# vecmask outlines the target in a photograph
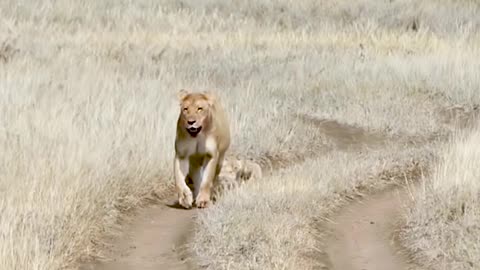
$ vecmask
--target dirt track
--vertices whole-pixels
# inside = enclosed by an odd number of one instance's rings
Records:
[[[393,242],[393,230],[395,227],[395,223],[401,221],[401,212],[402,208],[409,198],[407,192],[401,188],[372,196],[364,200],[350,204],[344,208],[333,218],[333,222],[329,226],[332,231],[332,235],[327,244],[327,253],[330,260],[331,268],[337,270],[403,270],[410,269],[407,261],[397,250]]]
[[[111,252],[113,260],[108,262],[100,262],[84,266],[82,270],[179,270],[189,270],[196,269],[194,263],[192,263],[185,247],[187,240],[192,233],[193,219],[197,211],[196,209],[186,210],[179,207],[174,198],[163,201],[160,205],[156,205],[142,210],[136,217],[135,221],[125,229],[126,234],[123,239],[119,239],[113,246]]]
[[[407,269],[405,260],[395,252],[390,239],[394,223],[399,219],[401,207],[407,198],[406,193],[396,190],[376,195],[360,202],[352,203],[341,210],[334,218],[334,224],[329,225],[333,233],[328,243],[327,252],[330,261],[328,269],[345,270],[394,270]],[[171,198],[161,204],[144,209],[139,213],[134,222],[126,230],[128,236],[114,244],[111,251],[113,262],[97,263],[86,266],[81,270],[157,270],[164,269],[175,270],[198,269],[194,262],[187,260],[192,257],[186,253],[185,245],[192,232],[195,216],[198,209],[185,210],[177,206],[175,198]],[[342,125],[333,121],[321,121],[304,117],[305,122],[315,125],[319,131],[331,138],[339,150],[357,149],[364,146],[373,146],[382,147],[387,139],[381,136],[365,132],[361,129]]]
[[[364,200],[349,205],[344,208],[335,216],[330,228],[333,233],[327,244],[327,251],[330,261],[330,269],[341,270],[404,270],[408,269],[406,260],[395,250],[392,239],[394,225],[401,217],[401,209],[408,199],[408,194],[404,190],[395,189],[395,190],[372,196]],[[140,211],[134,223],[130,224],[127,229],[128,234],[113,247],[112,254],[115,254],[112,261],[85,266],[82,270],[158,270],[162,269],[183,270],[198,269],[192,261],[184,246],[191,235],[194,216],[198,210],[184,210],[175,205],[175,199],[163,203]]]

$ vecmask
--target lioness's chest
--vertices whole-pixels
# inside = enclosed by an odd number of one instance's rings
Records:
[[[184,157],[199,156],[212,155],[216,150],[216,143],[214,137],[208,137],[200,136],[196,138],[188,138],[183,141],[177,148],[178,154]]]

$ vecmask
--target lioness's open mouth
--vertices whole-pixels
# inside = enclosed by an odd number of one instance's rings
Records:
[[[187,128],[187,132],[193,137],[196,137],[200,132],[202,128],[203,127],[191,127]]]

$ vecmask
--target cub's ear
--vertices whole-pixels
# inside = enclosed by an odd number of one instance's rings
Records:
[[[208,102],[212,107],[218,99],[217,95],[214,93],[210,91],[206,92],[203,92],[203,94],[207,99]]]
[[[185,98],[189,93],[188,91],[184,89],[180,89],[177,93],[177,98],[181,101],[183,101]]]

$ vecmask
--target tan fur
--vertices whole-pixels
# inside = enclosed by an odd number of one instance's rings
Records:
[[[177,127],[175,145],[175,151],[174,170],[176,190],[178,196],[179,204],[186,208],[191,208],[193,203],[193,198],[195,198],[195,204],[200,208],[207,207],[211,199],[211,192],[213,184],[221,170],[223,164],[225,153],[229,147],[230,143],[230,129],[226,114],[217,98],[211,93],[190,93],[185,90],[180,90],[178,96],[180,103],[180,113],[177,122]],[[189,180],[193,180],[194,190],[194,194],[187,184]],[[202,129],[197,133],[199,127]]]

